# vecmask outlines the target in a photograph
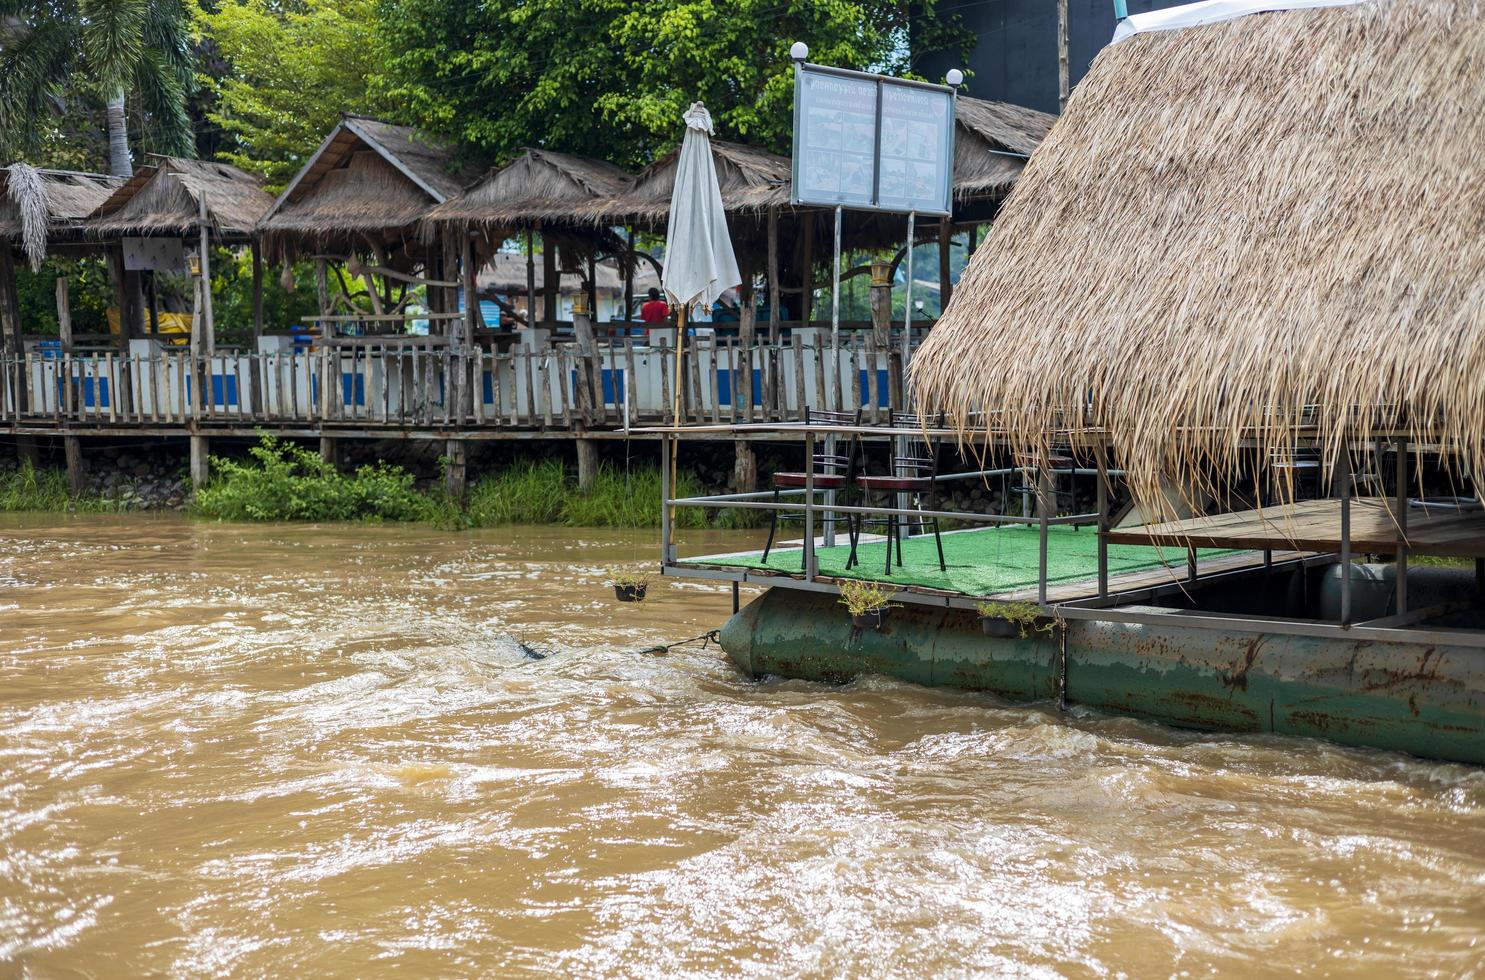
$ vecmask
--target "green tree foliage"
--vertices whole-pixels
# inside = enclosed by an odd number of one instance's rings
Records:
[[[274,0],[224,0],[215,11],[199,10],[198,22],[231,67],[226,77],[202,79],[216,97],[207,117],[234,136],[238,149],[222,154],[233,164],[264,175],[272,186],[283,187],[334,126],[341,113],[386,114],[393,108],[375,94],[386,56],[382,38],[388,30],[376,21],[376,0],[306,0],[288,5]]]
[[[7,159],[34,158],[45,149],[59,119],[77,110],[80,94],[87,109],[102,108],[109,136],[109,170],[115,173],[130,173],[130,132],[135,146],[151,151],[190,156],[194,146],[186,100],[194,81],[189,12],[183,0],[0,0],[0,155]]]
[[[693,100],[705,100],[723,137],[787,151],[792,101],[792,72],[787,50],[795,39],[808,42],[814,62],[900,73],[910,70],[907,39],[910,19],[915,27],[915,56],[964,41],[962,32],[929,19],[934,0],[646,0],[379,0],[393,54],[386,82],[389,96],[426,127],[449,134],[476,152],[505,158],[526,144],[608,158],[635,168],[678,141],[680,115]]]

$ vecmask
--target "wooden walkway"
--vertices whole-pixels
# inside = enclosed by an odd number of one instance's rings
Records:
[[[1171,522],[1112,530],[1107,535],[1110,543],[1179,547],[1256,549],[1334,552],[1341,548],[1341,502],[1336,499],[1324,499]],[[1407,514],[1406,548],[1413,554],[1485,558],[1485,511],[1427,510],[1413,506]],[[1352,553],[1396,554],[1400,535],[1391,501],[1375,498],[1360,498],[1352,500],[1350,535]]]

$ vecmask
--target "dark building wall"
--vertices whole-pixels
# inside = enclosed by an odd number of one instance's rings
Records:
[[[936,53],[917,60],[916,69],[929,79],[939,80],[950,67],[962,67],[972,73],[964,88],[965,94],[980,98],[1013,103],[1052,113],[1058,112],[1057,0],[939,0],[936,6],[937,15],[945,19],[958,15],[963,26],[977,37],[965,65],[958,54]],[[1115,23],[1113,0],[1068,0],[1070,80],[1073,85],[1084,76],[1097,52],[1112,39]],[[1127,0],[1130,14],[1179,5],[1171,0]]]

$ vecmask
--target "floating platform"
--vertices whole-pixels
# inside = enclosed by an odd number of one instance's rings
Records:
[[[1030,601],[1039,598],[1040,534],[1035,525],[1002,525],[945,532],[942,537],[946,570],[940,570],[937,549],[932,535],[918,535],[901,541],[902,564],[894,551],[892,571],[886,571],[886,541],[874,537],[857,546],[857,564],[848,570],[849,545],[825,546],[817,539],[817,581],[852,579],[885,582],[911,593],[999,601]],[[1107,546],[1108,593],[1125,595],[1180,588],[1193,574],[1188,548],[1136,543]],[[1094,529],[1061,525],[1048,528],[1047,601],[1059,602],[1096,597],[1098,593],[1098,536]],[[764,561],[761,550],[687,558],[674,563],[677,574],[707,570],[740,580],[765,583],[782,578],[802,580],[802,545],[796,541],[775,547]],[[1236,548],[1205,548],[1195,551],[1195,572],[1201,576],[1265,568],[1314,556],[1288,549],[1269,554]]]

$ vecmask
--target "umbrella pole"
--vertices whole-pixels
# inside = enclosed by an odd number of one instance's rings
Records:
[[[683,351],[685,339],[688,302],[680,306],[677,316],[677,335],[674,378],[673,407],[673,425],[679,427],[681,423],[681,414],[683,375]],[[678,470],[678,440],[670,456],[670,484],[673,495],[677,486]],[[674,505],[670,509],[670,525],[674,527],[676,515]]]

